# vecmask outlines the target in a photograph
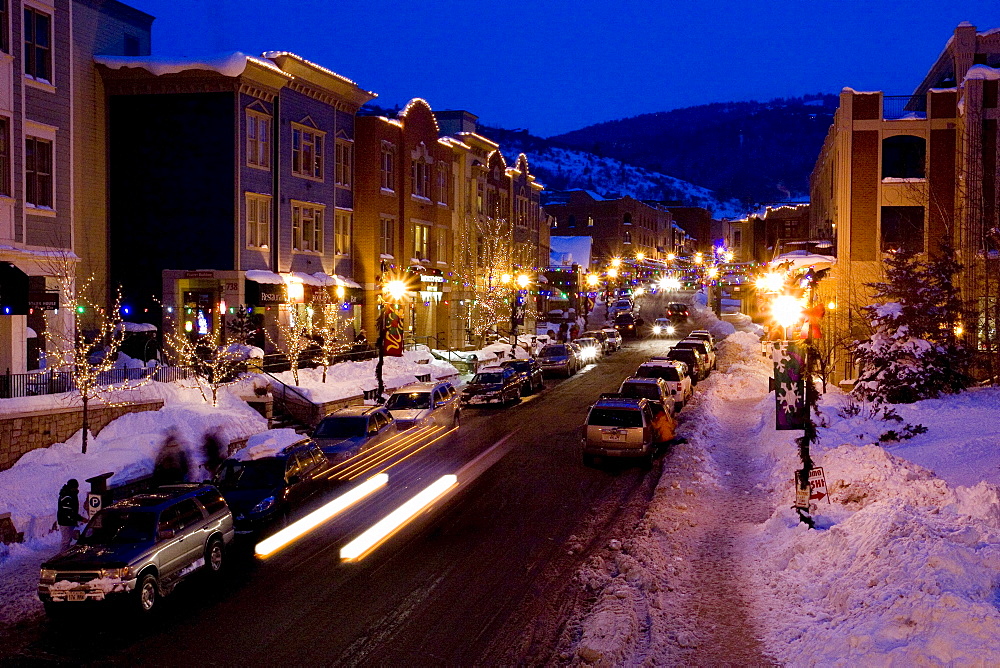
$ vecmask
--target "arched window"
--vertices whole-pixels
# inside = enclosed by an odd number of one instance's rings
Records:
[[[926,143],[923,138],[910,135],[896,135],[884,139],[882,143],[882,178],[925,178],[925,167]]]
[[[623,236],[623,243],[626,244],[630,244],[632,243],[631,236],[631,232],[627,230],[625,230]]]
[[[623,217],[623,224],[626,225],[632,225],[632,217],[630,213],[625,213]]]

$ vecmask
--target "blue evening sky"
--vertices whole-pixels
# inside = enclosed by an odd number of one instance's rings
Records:
[[[258,54],[266,50],[289,50],[329,68],[377,93],[384,106],[402,105],[412,97],[424,97],[434,109],[467,109],[489,123],[549,136],[597,122],[704,103],[836,92],[845,86],[897,94],[912,92],[960,21],[970,21],[981,30],[1000,27],[1000,3],[996,0],[719,0],[712,2],[697,0],[545,0],[521,3],[469,0],[125,0],[158,18],[153,25],[154,55],[193,55],[235,50]]]

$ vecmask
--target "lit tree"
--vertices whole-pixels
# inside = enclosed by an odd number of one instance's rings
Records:
[[[68,271],[59,275],[61,307],[76,315],[76,320],[68,329],[47,315],[46,329],[52,346],[47,353],[51,361],[50,367],[65,372],[82,405],[82,453],[87,452],[90,425],[89,412],[91,403],[97,401],[106,406],[125,406],[131,401],[119,399],[123,391],[133,389],[152,380],[152,374],[144,372],[137,378],[128,378],[115,385],[111,372],[116,366],[117,357],[126,332],[121,315],[121,295],[119,291],[112,305],[107,309],[91,303],[81,295],[86,294],[92,281],[88,280],[78,292],[66,287],[73,282],[72,267],[67,267]],[[80,322],[85,316],[88,326],[85,330]]]
[[[318,342],[319,348],[316,360],[323,368],[322,382],[326,382],[328,367],[334,363],[335,358],[349,348],[349,344],[345,339],[347,328],[347,321],[340,316],[339,309],[336,303],[330,303],[326,291],[317,291],[312,305],[313,311],[316,316],[312,330],[313,336]]]
[[[314,343],[310,337],[311,326],[309,322],[300,322],[294,311],[290,311],[288,323],[282,322],[280,318],[277,324],[278,337],[275,341],[268,332],[268,337],[277,350],[285,356],[289,363],[295,385],[299,385],[299,377],[298,370],[304,354]]]
[[[168,349],[174,365],[191,369],[194,373],[198,388],[206,402],[209,400],[205,393],[205,385],[211,389],[211,405],[217,406],[219,390],[224,387],[236,383],[244,369],[249,350],[244,343],[234,343],[227,345],[222,339],[222,332],[221,328],[211,333],[195,338],[181,332],[171,334],[166,337]]]
[[[471,303],[468,307],[469,328],[472,335],[482,339],[488,332],[499,328],[510,318],[510,301],[513,286],[510,279],[514,272],[513,261],[513,227],[506,218],[487,216],[471,216],[466,219],[465,231],[459,238],[460,249],[459,262],[456,273]]]

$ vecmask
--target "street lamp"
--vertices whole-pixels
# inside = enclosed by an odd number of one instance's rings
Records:
[[[667,254],[666,259],[671,262],[675,261],[676,257],[676,254],[671,252]]]
[[[617,257],[611,259],[611,267],[617,270],[621,265],[621,259]]]
[[[644,261],[646,256],[643,252],[639,252],[637,253],[636,254],[636,260],[640,262]]]
[[[511,297],[511,359],[516,359],[518,319],[519,304],[521,293],[529,287],[530,283],[530,278],[525,274],[521,274],[516,277],[515,281],[517,288],[512,290]],[[520,304],[521,308],[522,314],[524,305]]]
[[[786,332],[785,338],[787,339],[787,330],[801,320],[804,308],[801,301],[793,296],[789,295],[780,295],[773,300],[771,310],[772,319]]]

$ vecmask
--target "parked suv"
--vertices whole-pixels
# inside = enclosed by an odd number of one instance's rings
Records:
[[[614,319],[614,326],[619,332],[623,339],[634,338],[638,335],[638,328],[641,324],[641,319],[637,319],[631,312],[616,315]]]
[[[713,335],[707,330],[694,330],[688,334],[687,338],[692,339],[699,339],[708,341],[714,349],[716,346],[716,342]]]
[[[460,424],[460,412],[458,394],[450,382],[414,383],[397,389],[389,398],[385,406],[396,420],[400,430],[425,424],[436,424],[441,426],[456,427]]]
[[[675,411],[679,411],[687,402],[693,394],[692,379],[688,374],[686,365],[682,362],[664,359],[660,360],[654,359],[639,366],[634,374],[634,378],[656,378],[664,381],[667,385],[674,402]]]
[[[674,438],[677,424],[673,416],[675,412],[675,403],[668,385],[664,380],[657,378],[629,378],[623,382],[619,391],[622,397],[629,398],[645,398],[654,403],[654,425],[657,430],[660,442],[670,441]],[[660,415],[661,411],[666,415]]]
[[[600,342],[602,354],[606,354],[613,351],[612,343],[609,341],[607,333],[602,330],[589,330],[582,333],[580,336],[593,338]]]
[[[480,369],[464,389],[461,395],[461,401],[462,405],[486,403],[500,403],[505,405],[519,401],[522,394],[523,379],[517,370],[511,367],[495,366],[488,366]]]
[[[585,422],[582,442],[584,465],[593,466],[599,458],[638,460],[650,467],[655,456],[657,437],[654,428],[654,414],[649,400],[630,398],[601,398],[590,408]]]
[[[160,596],[168,595],[176,584],[195,571],[204,570],[215,575],[223,568],[226,547],[234,538],[233,517],[218,489],[210,485],[188,484],[162,487],[151,493],[134,496],[103,509],[90,520],[76,544],[41,565],[38,594],[48,614],[73,607],[73,603],[86,601],[127,600],[138,613],[147,614],[155,608]]]
[[[312,438],[332,462],[339,461],[381,444],[396,435],[399,431],[396,421],[384,406],[364,406],[358,405],[338,409],[322,419],[313,431]]]
[[[705,358],[699,351],[689,348],[681,348],[673,347],[667,354],[667,358],[684,362],[688,367],[692,382],[696,384],[700,380],[708,376],[709,370]]]
[[[236,532],[240,534],[253,534],[273,526],[287,523],[292,513],[314,495],[325,490],[331,465],[329,459],[316,444],[306,437],[295,438],[293,430],[273,430],[291,432],[292,444],[277,443],[273,445],[267,439],[272,432],[264,432],[251,438],[247,446],[233,457],[224,461],[216,475],[215,482],[233,512]]]
[[[689,309],[687,305],[683,303],[669,303],[665,309],[666,315],[673,324],[685,324],[689,316]]]
[[[547,373],[556,372],[563,374],[568,378],[576,372],[581,365],[574,348],[568,344],[546,344],[539,352],[537,356],[543,371]]]
[[[716,367],[716,355],[713,348],[709,342],[704,340],[687,338],[674,344],[674,348],[692,348],[699,351],[704,357],[708,368],[714,370]]]
[[[612,327],[611,327],[600,330],[606,334],[609,346],[609,351],[616,351],[621,348],[623,343],[621,335],[618,330]]]
[[[508,360],[501,362],[500,366],[512,368],[518,372],[522,379],[522,395],[529,395],[544,389],[544,380],[542,368],[536,359],[524,359]]]

